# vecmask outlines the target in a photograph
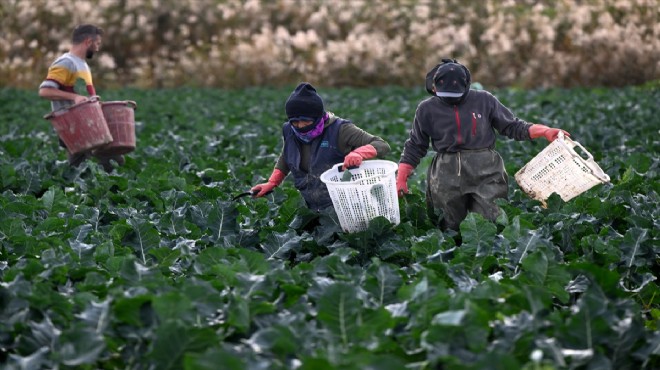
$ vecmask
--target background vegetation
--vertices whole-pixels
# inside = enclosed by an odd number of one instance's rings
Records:
[[[462,0],[427,1],[311,0],[260,1],[256,0],[1,0],[0,5],[0,34],[0,85],[34,89],[45,75],[48,66],[59,54],[68,49],[71,30],[75,24],[92,22],[106,29],[103,52],[92,64],[96,83],[108,87],[138,86],[143,87],[205,86],[236,87],[292,84],[302,79],[324,86],[356,86],[387,85],[418,86],[426,71],[445,57],[454,57],[467,64],[477,80],[490,87],[515,85],[525,87],[626,86],[660,78],[660,8],[656,0],[546,0],[542,1]]]

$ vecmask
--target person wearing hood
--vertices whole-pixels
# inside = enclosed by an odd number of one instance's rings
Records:
[[[273,171],[267,182],[251,187],[254,197],[262,197],[281,184],[288,174],[292,174],[295,187],[299,190],[309,208],[315,212],[333,205],[326,186],[320,179],[321,174],[337,163],[343,163],[344,168],[359,166],[363,160],[385,156],[390,150],[389,144],[379,137],[370,134],[359,128],[349,120],[341,118],[325,110],[323,100],[311,84],[303,82],[298,85],[288,98],[285,104],[287,119],[282,128],[283,148]]]
[[[477,212],[493,222],[500,212],[494,200],[508,197],[508,177],[501,157],[495,150],[496,132],[515,140],[523,141],[544,137],[550,142],[556,139],[559,133],[565,131],[540,124],[529,123],[517,117],[493,95],[487,91],[470,89],[471,80],[468,68],[453,59],[443,59],[441,64],[436,65],[426,76],[426,90],[433,96],[422,101],[417,107],[412,127],[400,158],[397,176],[397,190],[400,196],[408,192],[407,179],[427,152],[430,144],[436,153],[428,169],[426,195],[426,202],[431,216],[437,208],[442,210],[443,218],[440,224],[441,229],[457,230],[469,212]]]

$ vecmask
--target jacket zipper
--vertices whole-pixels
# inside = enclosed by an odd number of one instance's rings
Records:
[[[472,116],[472,136],[475,136],[476,134],[477,122],[475,113],[473,111]]]
[[[454,109],[457,127],[457,144],[462,144],[461,127],[460,117],[459,114],[458,109],[456,105],[454,105]]]

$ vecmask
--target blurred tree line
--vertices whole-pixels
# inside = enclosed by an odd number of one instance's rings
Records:
[[[425,73],[442,58],[453,57],[466,64],[473,73],[473,79],[491,87],[514,86],[524,87],[623,86],[657,80],[660,75],[660,8],[656,0],[581,1],[557,0],[447,0],[443,1],[295,0],[258,1],[250,0],[0,0],[1,31],[0,48],[0,85],[35,89],[45,76],[50,63],[70,46],[70,35],[75,24],[92,23],[105,29],[102,52],[90,62],[96,85],[106,87],[134,86],[148,88],[187,86],[235,88],[259,85],[284,85],[303,80],[326,86],[362,86],[385,85],[422,86]]]

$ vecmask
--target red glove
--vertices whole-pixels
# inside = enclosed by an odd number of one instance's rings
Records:
[[[268,182],[257,185],[251,188],[252,193],[259,192],[256,194],[252,197],[261,197],[265,195],[271,191],[276,187],[280,185],[286,176],[282,171],[278,169],[274,169],[268,181]]]
[[[414,169],[412,165],[405,163],[399,163],[397,176],[396,180],[397,192],[400,197],[405,193],[409,193],[407,185],[407,180],[410,175]]]
[[[570,134],[564,130],[553,128],[548,127],[544,125],[538,124],[533,124],[529,129],[530,138],[535,139],[540,137],[544,137],[550,142],[554,141],[558,136],[559,132],[563,132],[565,136],[570,136]]]
[[[355,167],[361,165],[363,159],[369,159],[373,158],[377,156],[377,151],[372,145],[368,144],[357,148],[347,154],[344,159],[343,166],[344,169],[351,167]]]

